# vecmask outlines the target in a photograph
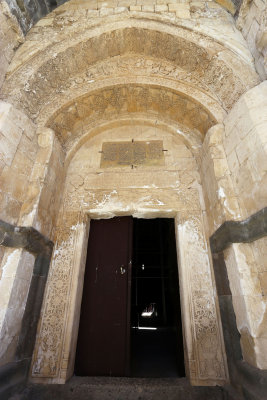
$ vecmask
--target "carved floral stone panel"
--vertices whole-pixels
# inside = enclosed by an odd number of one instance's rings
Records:
[[[211,381],[224,382],[227,376],[226,365],[222,348],[222,336],[217,317],[216,303],[213,286],[207,244],[203,232],[203,226],[201,214],[194,212],[180,212],[178,220],[178,243],[180,263],[179,264],[179,271],[183,295],[183,304],[190,304],[189,309],[183,308],[182,313],[184,319],[185,337],[186,346],[188,350],[190,380],[196,384],[211,384]]]

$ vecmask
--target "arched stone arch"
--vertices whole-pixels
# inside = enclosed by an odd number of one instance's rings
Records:
[[[214,125],[223,121],[224,116],[243,93],[259,82],[251,58],[237,32],[229,34],[226,29],[217,40],[217,31],[205,25],[199,26],[192,21],[183,22],[169,16],[153,15],[146,13],[127,13],[95,18],[73,17],[64,7],[38,23],[29,34],[24,45],[19,48],[10,66],[3,90],[2,98],[22,110],[34,122],[38,132],[48,130],[48,150],[41,151],[33,166],[36,174],[43,168],[38,178],[42,183],[52,170],[54,180],[50,192],[54,189],[57,174],[64,178],[73,159],[86,143],[98,139],[110,129],[114,121],[131,120],[134,127],[138,120],[150,121],[149,126],[155,127],[158,120],[165,130],[186,138],[190,142],[195,157],[206,132]],[[201,205],[200,181],[181,172],[179,178],[184,181],[179,197],[179,187],[173,186],[174,192],[160,198],[156,192],[147,202],[165,203],[164,215],[176,216],[182,270],[187,272],[182,278],[188,295],[183,297],[185,312],[189,311],[190,319],[184,321],[187,331],[187,370],[193,384],[212,384],[224,382],[227,375],[217,304],[212,289],[213,285],[208,247],[204,228],[205,210]],[[81,290],[86,238],[88,233],[87,216],[99,215],[99,206],[107,198],[118,204],[107,215],[120,215],[118,195],[98,188],[97,208],[91,195],[91,206],[77,205],[66,184],[58,219],[53,228],[57,242],[41,320],[34,361],[34,376],[49,382],[64,382],[72,373],[75,338],[70,332],[77,322],[77,307],[80,301],[77,291]],[[36,202],[37,194],[31,192],[22,207],[22,213],[32,217],[24,221],[35,221],[40,204]],[[135,205],[123,213],[140,213],[144,205],[137,195],[131,202]],[[200,254],[204,291],[197,294],[196,276],[198,272]],[[53,169],[45,157],[49,151],[56,158],[54,146],[60,152],[60,160]],[[78,179],[73,186],[77,194],[84,184]],[[226,164],[218,161],[217,165],[219,174]],[[59,139],[60,145],[56,141],[51,128]],[[38,187],[37,192],[42,190],[45,198],[46,190]],[[207,324],[207,329],[201,322],[201,317]],[[57,296],[58,292],[62,301],[58,303]],[[201,355],[207,350],[208,358]],[[41,42],[44,32],[47,39]],[[196,319],[194,313],[202,316]]]
[[[205,132],[213,125],[217,122],[216,116],[220,121],[224,112],[215,104],[209,104],[209,98],[207,99],[203,96],[206,101],[205,106],[186,94],[176,91],[169,87],[160,86],[158,80],[156,85],[148,85],[143,79],[143,83],[135,84],[128,83],[109,86],[90,92],[73,100],[53,114],[47,122],[47,126],[53,129],[57,135],[64,148],[70,149],[72,143],[77,137],[81,137],[86,129],[92,124],[98,124],[101,120],[106,121],[124,116],[128,116],[142,114],[152,115],[156,118],[160,118],[172,123],[178,123],[190,130],[198,131],[204,137]],[[206,107],[212,108],[213,114]]]
[[[101,19],[102,25],[96,25],[89,19],[86,24],[73,23],[71,32],[53,30],[50,40],[43,45],[30,38],[20,48],[12,61],[3,90],[3,98],[16,106],[19,104],[31,118],[36,119],[42,107],[58,93],[62,94],[84,78],[90,83],[90,75],[96,64],[97,75],[103,76],[121,75],[120,59],[114,67],[113,75],[108,64],[116,62],[115,57],[126,55],[132,55],[151,59],[149,73],[163,63],[169,64],[167,68],[176,70],[176,76],[169,77],[187,82],[196,87],[201,88],[216,99],[222,107],[228,110],[244,91],[256,84],[258,80],[251,63],[245,51],[241,52],[223,45],[217,41],[195,30],[146,18],[138,18],[138,14],[125,19],[122,15]],[[139,66],[131,65],[131,69],[139,69]],[[133,75],[130,70],[128,76]],[[163,74],[165,69],[161,67]]]

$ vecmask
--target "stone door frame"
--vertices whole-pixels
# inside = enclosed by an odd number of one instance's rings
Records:
[[[57,239],[54,250],[37,336],[31,371],[31,381],[38,383],[65,383],[73,374],[77,341],[82,293],[90,220],[90,209],[77,212],[64,212],[61,219],[62,223],[57,230]],[[224,385],[228,378],[227,367],[217,301],[214,297],[215,288],[210,267],[210,252],[204,234],[201,211],[183,212],[174,212],[165,216],[175,218],[176,238],[183,332],[185,364],[186,375],[192,385]],[[95,209],[92,217],[97,218]],[[155,212],[152,217],[157,217],[159,213]],[[118,209],[118,216],[122,214]],[[194,268],[201,268],[200,272]],[[101,218],[101,210],[98,217]]]

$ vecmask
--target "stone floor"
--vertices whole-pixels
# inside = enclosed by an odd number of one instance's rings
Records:
[[[221,387],[192,387],[186,378],[166,378],[162,379],[142,378],[128,378],[84,377],[73,377],[66,385],[35,385],[31,384],[19,395],[13,396],[10,400],[82,400],[231,400]]]

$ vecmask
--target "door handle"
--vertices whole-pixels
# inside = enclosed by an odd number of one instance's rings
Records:
[[[125,274],[126,272],[126,270],[124,266],[122,266],[121,265],[120,270],[121,275]]]

